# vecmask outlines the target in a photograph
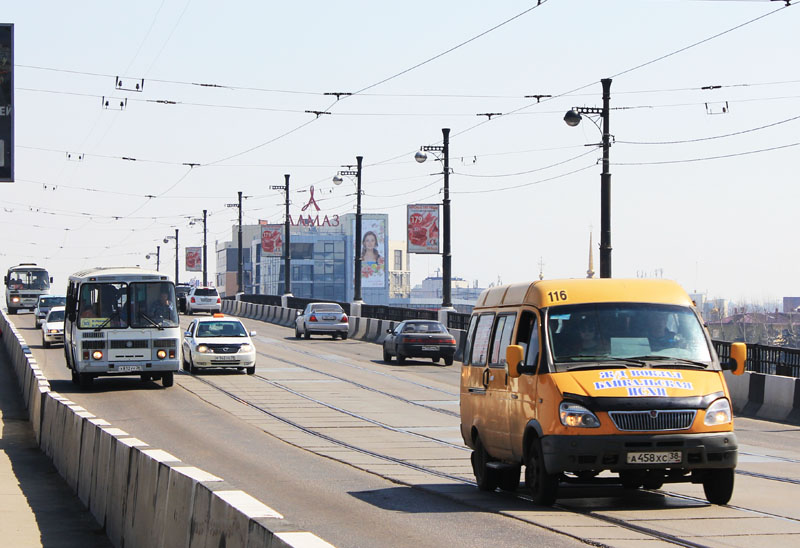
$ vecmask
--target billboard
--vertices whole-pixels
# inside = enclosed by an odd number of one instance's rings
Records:
[[[439,254],[439,204],[409,204],[407,207],[407,229],[408,253],[433,254]]]
[[[186,262],[185,267],[186,271],[190,272],[195,271],[202,271],[202,247],[185,247],[186,257]]]
[[[362,219],[362,230],[360,246],[362,288],[384,288],[386,284],[386,268],[385,264],[386,246],[386,222],[382,219]],[[355,219],[353,225],[353,233],[355,236]]]
[[[261,246],[262,256],[283,256],[283,234],[284,226],[281,224],[268,224],[261,220]]]
[[[13,33],[14,29],[13,24],[0,24],[0,182],[14,182],[14,79]]]

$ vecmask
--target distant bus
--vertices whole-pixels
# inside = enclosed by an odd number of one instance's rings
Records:
[[[4,278],[6,303],[9,314],[16,314],[19,309],[35,309],[39,296],[49,294],[51,284],[53,280],[49,275],[46,269],[33,263],[22,263],[10,268]]]
[[[139,375],[143,380],[160,379],[164,387],[172,386],[181,361],[181,334],[173,280],[164,274],[134,267],[116,267],[112,268],[95,268],[78,272],[70,276],[67,290],[64,349],[67,367],[71,370],[72,381],[84,388],[90,387],[97,376]]]

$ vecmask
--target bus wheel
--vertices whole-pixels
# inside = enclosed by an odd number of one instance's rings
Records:
[[[79,376],[74,369],[71,369],[71,379],[74,384],[79,384],[80,382]]]
[[[734,469],[713,469],[707,471],[703,483],[704,492],[708,501],[713,504],[719,505],[723,505],[728,503],[732,495],[734,484]]]
[[[490,457],[488,453],[485,449],[478,435],[475,441],[475,449],[471,455],[471,462],[478,489],[482,491],[493,491],[498,485],[498,479],[496,470],[489,468],[488,464]]]
[[[79,373],[79,384],[81,388],[87,389],[91,387],[93,383],[93,378],[92,374],[86,373]]]
[[[173,386],[174,382],[174,376],[173,372],[167,372],[163,374],[161,378],[163,387],[166,388]]]
[[[9,306],[8,311],[9,315],[14,315],[17,313],[17,309],[15,308],[10,308]]]
[[[539,439],[533,439],[529,448],[525,472],[525,480],[526,486],[530,491],[534,504],[545,506],[551,506],[555,501],[557,497],[558,485],[558,476],[553,474],[548,474],[545,467],[543,452],[541,446]]]

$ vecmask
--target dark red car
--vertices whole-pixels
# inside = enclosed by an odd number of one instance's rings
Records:
[[[456,340],[439,321],[427,320],[408,320],[397,325],[394,329],[387,330],[388,335],[383,344],[383,360],[390,363],[393,355],[399,364],[405,363],[406,358],[430,358],[435,364],[442,358],[446,366],[452,365],[456,348]]]

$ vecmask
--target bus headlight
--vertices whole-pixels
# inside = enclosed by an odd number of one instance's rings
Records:
[[[251,352],[253,349],[252,345],[250,344],[242,344],[240,348],[240,352]]]
[[[731,422],[732,418],[730,403],[726,398],[720,398],[711,403],[706,410],[704,422],[705,426],[712,426],[724,424]]]
[[[103,357],[103,352],[99,350],[95,350],[92,354],[93,359],[98,360],[102,359]]]
[[[165,359],[167,355],[166,351],[163,349],[159,349],[156,354],[159,360],[160,359]]]
[[[197,351],[199,353],[207,353],[209,350],[207,346],[203,344],[199,345],[198,344]]]
[[[600,426],[600,422],[596,415],[583,406],[575,403],[567,402],[562,402],[559,407],[560,422],[565,426],[574,427],[596,428]]]
[[[12,296],[11,298],[11,302],[14,303],[18,303],[20,302],[20,298],[17,296]]]

